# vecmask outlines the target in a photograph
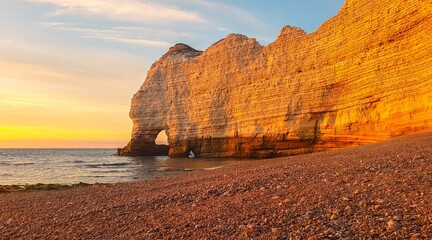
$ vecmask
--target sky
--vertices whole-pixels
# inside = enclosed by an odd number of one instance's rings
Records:
[[[0,148],[48,148],[52,147],[79,148],[115,148],[124,146],[130,138],[132,122],[129,118],[130,100],[144,80],[151,64],[166,52],[169,47],[177,43],[185,43],[199,50],[204,50],[230,33],[240,33],[257,39],[264,46],[275,40],[281,28],[286,25],[298,26],[310,33],[316,30],[324,21],[337,14],[344,0],[236,0],[232,1],[184,0],[0,0]]]

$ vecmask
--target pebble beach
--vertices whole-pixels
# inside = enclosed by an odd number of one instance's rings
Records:
[[[317,153],[259,161],[236,163],[216,169],[189,173],[182,175],[131,183],[86,186],[50,191],[38,191],[7,193],[0,194],[0,239],[311,239],[432,239],[432,132],[408,136],[398,137],[384,142],[342,150]]]

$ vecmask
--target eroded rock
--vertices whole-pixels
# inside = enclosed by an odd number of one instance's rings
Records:
[[[159,60],[153,64],[143,85],[133,98],[130,115],[134,123],[131,142],[118,152],[123,155],[158,155],[168,151],[168,147],[155,145],[154,140],[161,130],[167,130],[170,156],[186,156],[191,150],[199,157],[271,157],[342,148],[374,142],[395,136],[432,129],[432,18],[432,4],[428,1],[395,1],[391,0],[373,1],[348,0],[337,16],[327,21],[315,33],[308,34],[298,28],[286,26],[274,42],[264,47],[255,40],[239,34],[231,34],[202,52],[195,50],[184,44],[175,45]]]

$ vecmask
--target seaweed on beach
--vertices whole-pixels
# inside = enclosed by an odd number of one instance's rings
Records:
[[[80,183],[72,184],[54,184],[50,183],[50,184],[39,183],[35,184],[15,185],[0,185],[0,193],[22,192],[33,191],[43,191],[56,190],[73,188],[77,187],[96,186],[109,186],[114,184],[99,183],[95,183],[93,184],[81,182]]]

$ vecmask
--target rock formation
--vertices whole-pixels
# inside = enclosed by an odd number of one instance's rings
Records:
[[[168,130],[169,156],[186,156],[191,149],[198,157],[261,157],[278,156],[333,149],[374,142],[394,136],[432,129],[432,3],[428,0],[381,0],[375,1],[347,0],[338,15],[327,21],[315,32],[308,34],[298,28],[288,26],[282,29],[277,39],[266,47],[262,46],[255,40],[242,35],[232,34],[211,46],[203,52],[197,51],[184,44],[175,45],[163,57],[153,64],[143,85],[133,98],[130,115],[134,123],[131,142],[124,148],[118,150],[121,155],[159,155],[168,151],[168,147],[155,145],[154,141],[160,130]]]

